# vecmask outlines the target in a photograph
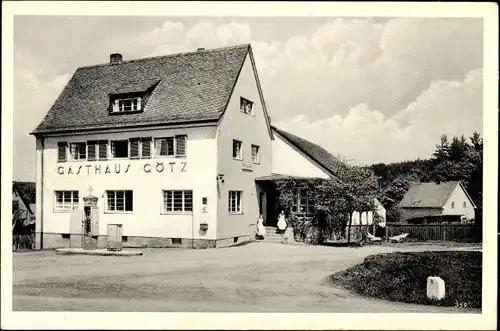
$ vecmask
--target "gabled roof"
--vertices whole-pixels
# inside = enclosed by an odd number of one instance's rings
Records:
[[[136,126],[159,125],[176,123],[218,121],[225,110],[228,101],[247,55],[250,50],[250,45],[246,44],[238,46],[132,60],[113,64],[104,64],[78,68],[43,120],[32,134],[38,134]],[[139,92],[149,88],[153,89],[145,102],[144,111],[136,113],[111,116],[108,112],[110,104],[110,94]]]
[[[36,202],[36,183],[32,182],[24,182],[14,181],[13,184],[13,190],[16,191],[28,210],[32,213],[34,213],[35,212],[30,209],[30,204],[35,204]]]
[[[448,182],[442,182],[438,184],[433,182],[419,183],[412,185],[399,204],[399,207],[406,208],[443,208],[454,190],[458,185],[463,189],[469,200],[473,203],[462,184],[458,181],[450,181]]]
[[[320,146],[307,140],[277,128],[275,126],[271,126],[272,130],[291,144],[301,152],[311,159],[317,163],[329,173],[333,177],[337,176],[338,171],[340,167],[345,167],[345,163],[344,163]]]

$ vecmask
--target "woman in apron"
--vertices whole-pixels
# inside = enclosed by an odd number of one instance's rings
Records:
[[[285,218],[285,214],[283,210],[282,210],[279,215],[278,217],[278,221],[277,225],[282,237],[282,241],[283,243],[285,231],[287,226],[287,223]]]
[[[264,226],[264,220],[262,215],[260,215],[257,224],[257,233],[258,239],[264,239],[264,238],[266,234],[266,230]]]

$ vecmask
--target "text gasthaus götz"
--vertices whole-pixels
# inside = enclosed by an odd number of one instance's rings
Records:
[[[138,167],[141,172],[147,173],[158,172],[156,173],[169,172],[187,172],[187,162],[157,162],[155,163],[145,163],[141,165],[122,164],[118,163],[112,164],[92,164],[80,165],[58,166],[56,171],[60,175],[90,175],[113,174],[125,174],[131,172],[134,168]]]

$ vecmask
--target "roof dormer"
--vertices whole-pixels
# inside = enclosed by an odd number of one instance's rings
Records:
[[[147,100],[160,81],[161,80],[155,79],[153,80],[146,80],[133,82],[120,86],[109,94],[110,103],[109,112],[110,115],[137,113],[144,111]]]

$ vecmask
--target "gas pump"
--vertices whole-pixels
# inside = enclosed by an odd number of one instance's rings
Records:
[[[93,249],[97,249],[97,244],[99,233],[99,212],[97,204],[98,198],[94,196],[90,195],[83,198],[84,204],[84,208],[82,218],[82,240],[83,248],[87,250]]]

